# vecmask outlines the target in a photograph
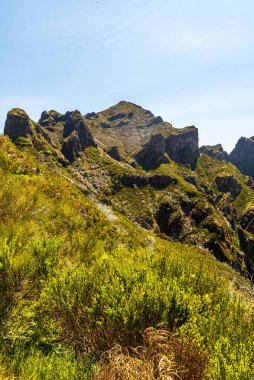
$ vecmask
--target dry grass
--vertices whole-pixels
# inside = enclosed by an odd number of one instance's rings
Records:
[[[100,372],[94,376],[93,380],[135,380],[139,379],[146,380],[202,380],[207,361],[206,356],[195,343],[190,341],[181,339],[165,330],[160,329],[148,328],[142,334],[144,346],[129,350],[116,344],[108,351],[103,354],[100,362],[101,368]]]

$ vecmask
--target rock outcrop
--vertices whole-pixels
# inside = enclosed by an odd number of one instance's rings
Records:
[[[5,124],[4,130],[4,134],[15,140],[19,137],[23,137],[25,138],[31,135],[32,133],[33,127],[32,122],[27,114],[24,110],[16,108],[15,108],[8,112],[7,117]]]
[[[63,115],[57,112],[57,111],[52,110],[50,111],[43,111],[40,118],[39,123],[42,126],[52,126],[56,125],[59,121],[63,120]]]
[[[181,133],[170,134],[166,141],[165,146],[165,150],[171,159],[177,162],[185,165],[189,165],[193,169],[195,168],[197,160],[199,156],[198,139],[198,129],[193,126],[187,127],[183,129]]]
[[[60,150],[64,157],[71,163],[72,163],[85,148],[89,146],[97,146],[92,136],[85,123],[85,119],[78,110],[71,112],[66,112],[65,116],[55,111],[44,111],[41,116],[39,123],[42,128],[42,132],[47,141],[51,143],[56,149]]]
[[[25,111],[21,109],[15,108],[8,112],[7,117],[5,124],[4,130],[4,134],[10,137],[17,145],[25,147],[32,147],[37,150],[41,152],[48,153],[52,149],[48,145],[46,141],[43,137],[42,131],[40,126],[32,120],[29,117]]]
[[[200,152],[210,157],[215,158],[221,161],[228,161],[229,159],[228,153],[225,151],[224,150],[221,144],[216,144],[218,145],[209,146],[211,145],[205,145],[200,147]]]
[[[144,170],[151,170],[156,168],[162,164],[165,163],[169,162],[169,157],[167,157],[166,152],[165,139],[162,134],[157,134],[159,135],[153,135],[150,140],[139,153],[135,155],[135,158],[138,164],[142,166]]]
[[[82,152],[87,146],[96,146],[93,138],[90,132],[86,126],[83,118],[80,112],[76,110],[76,111],[69,113],[66,120],[64,125],[63,136],[62,152],[64,156],[68,159],[68,161],[72,163],[81,151]]]
[[[123,160],[120,152],[118,147],[116,146],[113,147],[107,151],[107,153],[109,156],[117,161],[121,162]]]
[[[215,179],[215,180],[218,190],[222,192],[223,193],[230,193],[234,200],[238,195],[239,195],[242,189],[242,186],[237,180],[234,176],[217,176]]]
[[[170,161],[170,159],[184,165],[188,165],[194,170],[199,154],[198,143],[198,132],[197,128],[193,127],[188,127],[178,133],[173,133],[166,137],[161,134],[153,135],[148,143],[144,147],[135,157],[136,161],[146,170],[154,169],[161,165],[162,163],[166,163]]]
[[[64,116],[56,111],[44,111],[42,114],[38,124],[31,120],[24,110],[15,108],[8,112],[4,130],[4,134],[21,144],[20,138],[23,138],[22,143],[24,145],[24,140],[30,143],[38,151],[55,153],[54,154],[62,163],[65,157],[71,164],[75,160],[80,153],[88,146],[97,146],[92,136],[85,123],[84,119],[79,111],[67,112]]]
[[[229,161],[238,167],[238,168],[241,172],[254,178],[254,136],[249,138],[241,137],[238,141],[234,149],[230,154],[229,157]]]

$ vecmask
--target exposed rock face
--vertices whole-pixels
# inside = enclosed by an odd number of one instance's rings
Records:
[[[107,153],[109,156],[117,161],[121,162],[122,160],[122,158],[118,147],[116,146],[112,147],[109,151],[108,149]]]
[[[64,116],[56,111],[44,111],[41,116],[39,123],[42,127],[42,133],[45,138],[55,149],[60,150],[64,157],[71,163],[75,160],[80,153],[88,146],[96,146],[93,138],[85,123],[85,120],[79,111],[67,112]],[[93,117],[93,113],[88,116],[89,118]]]
[[[198,132],[197,128],[193,127],[183,129],[185,130],[181,133],[170,134],[166,139],[162,134],[153,135],[148,143],[144,147],[135,157],[138,163],[146,170],[154,169],[160,165],[160,164],[169,162],[169,158],[179,163],[186,165],[190,165],[191,168],[194,169],[199,155],[198,142]]]
[[[49,152],[51,148],[43,137],[42,130],[39,124],[30,119],[26,112],[21,109],[15,108],[8,112],[4,130],[4,134],[10,137],[18,146],[23,147],[32,147],[39,151],[44,153]]]
[[[21,109],[19,109],[15,108],[8,112],[7,117],[5,124],[4,130],[4,134],[7,135],[12,138],[15,139],[19,137],[27,137],[32,134],[32,123],[29,117],[25,111]]]
[[[165,147],[165,139],[162,134],[157,134],[159,135],[153,135],[150,140],[144,147],[135,157],[136,160],[138,164],[142,166],[145,170],[149,170],[154,169],[159,166],[163,163],[165,163],[169,162],[169,158],[166,156]]]
[[[241,172],[254,178],[254,136],[249,138],[241,137],[237,143],[233,151],[230,153],[229,158],[230,162],[231,162],[238,167],[238,168]]]
[[[200,188],[200,184],[199,186],[198,180],[195,176],[191,175],[193,176],[184,176],[183,179],[195,187],[195,188],[199,190]]]
[[[198,138],[198,129],[192,126],[193,127],[188,127],[184,129],[184,131],[180,134],[172,134],[166,139],[165,148],[166,152],[169,156],[171,158],[175,161],[185,165],[190,165],[193,170],[196,166],[197,158],[199,157]]]
[[[50,111],[43,111],[40,118],[39,123],[42,126],[54,126],[55,124],[63,119],[63,115],[57,112],[57,111],[52,110]]]
[[[215,180],[218,190],[224,193],[230,193],[234,199],[239,195],[242,189],[242,187],[241,185],[234,176],[217,176],[215,179]]]
[[[202,146],[200,148],[200,152],[210,157],[215,158],[221,161],[228,161],[229,159],[228,153],[227,152],[223,150],[223,148],[221,144],[216,144],[218,145],[208,146],[210,145]]]
[[[165,234],[169,236],[174,240],[181,240],[181,235],[183,230],[184,224],[184,220],[182,216],[182,213],[175,209],[173,205],[172,205],[168,202],[166,202],[161,204],[155,216],[157,222],[160,228],[160,231]]]
[[[62,151],[63,155],[68,159],[68,161],[72,163],[80,152],[84,150],[85,147],[92,146],[96,146],[94,140],[85,124],[84,120],[80,112],[76,110],[76,111],[72,112],[67,115],[67,119],[64,126],[63,134],[64,142],[63,140]]]
[[[79,111],[67,112],[64,116],[56,111],[44,111],[42,114],[38,124],[32,121],[26,113],[26,112],[20,109],[13,109],[8,113],[6,123],[5,122],[4,134],[15,140],[21,137],[23,137],[33,145],[33,147],[39,151],[52,151],[61,162],[64,162],[64,156],[69,162],[73,162],[78,155],[86,146],[96,146],[93,137],[85,124],[84,119]]]

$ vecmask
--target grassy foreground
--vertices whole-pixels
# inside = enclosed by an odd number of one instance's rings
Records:
[[[120,215],[112,215],[101,211],[66,179],[41,165],[29,154],[16,149],[8,139],[0,138],[0,378],[39,379],[152,379],[180,379],[248,380],[254,378],[254,321],[252,292],[250,286],[230,268],[214,260],[209,253],[196,247],[163,241],[140,229]]]

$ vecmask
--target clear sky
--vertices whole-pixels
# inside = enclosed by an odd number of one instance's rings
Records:
[[[43,110],[55,109],[63,113],[69,110],[79,109],[83,113],[105,109],[121,100],[134,102],[162,117],[178,128],[193,124],[199,128],[200,144],[213,144],[221,142],[226,150],[230,151],[240,136],[254,136],[254,4],[253,0],[102,0],[0,0],[0,132],[3,128],[7,111],[14,107],[24,108],[35,121]]]

